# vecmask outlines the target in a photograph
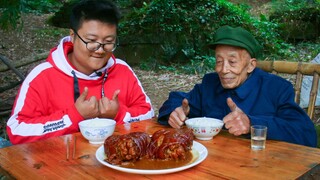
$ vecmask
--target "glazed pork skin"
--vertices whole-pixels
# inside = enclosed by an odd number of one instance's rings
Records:
[[[129,134],[121,135],[113,135],[109,137],[105,140],[104,146],[104,150],[107,157],[105,160],[111,164],[119,165],[124,162],[133,162],[138,160],[146,155],[149,144],[151,140],[150,136],[146,133],[142,132],[134,132]]]
[[[187,158],[187,156],[191,153],[187,153],[192,149],[193,141],[193,135],[192,130],[187,128],[182,128],[184,129],[164,129],[156,131],[152,136],[151,142],[150,142],[148,150],[148,158],[154,159],[171,160],[183,160]]]

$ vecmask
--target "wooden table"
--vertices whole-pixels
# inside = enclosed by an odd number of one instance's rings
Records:
[[[90,144],[78,133],[52,138],[42,141],[12,146],[0,149],[0,173],[8,179],[12,178],[23,179],[125,179],[129,178],[134,179],[226,179],[295,179],[299,178],[304,179],[319,179],[320,175],[320,149],[303,146],[283,142],[267,140],[266,149],[261,151],[254,151],[250,149],[250,140],[233,136],[223,131],[211,140],[207,141],[197,141],[204,145],[208,151],[208,155],[206,159],[198,165],[183,171],[161,175],[149,175],[131,174],[114,170],[99,163],[95,156],[95,152],[102,145],[94,145]],[[137,131],[143,131],[151,134],[161,128],[168,128],[158,124],[154,119],[116,127],[115,134],[122,134]],[[69,160],[66,160],[66,153],[67,139],[70,139],[70,152]],[[76,148],[74,158],[72,156],[74,139],[76,138]]]

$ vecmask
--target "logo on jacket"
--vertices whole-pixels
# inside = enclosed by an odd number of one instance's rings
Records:
[[[60,121],[52,123],[49,124],[44,126],[44,130],[43,133],[49,133],[47,132],[58,131],[56,130],[61,129],[66,126],[66,125],[63,120]]]

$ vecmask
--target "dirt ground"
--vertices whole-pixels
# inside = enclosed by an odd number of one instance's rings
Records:
[[[34,15],[22,15],[24,23],[22,30],[4,31],[0,29],[0,54],[8,58],[12,64],[26,57],[31,57],[44,52],[48,52],[51,48],[55,46],[61,38],[68,34],[68,30],[62,30],[62,34],[56,33],[55,28],[51,27],[44,22],[49,15],[36,16]],[[167,98],[170,91],[176,90],[183,91],[188,91],[197,83],[201,81],[201,77],[194,75],[176,74],[172,72],[165,72],[165,73],[141,70],[134,66],[133,68],[141,82],[146,92],[149,96],[152,102],[156,115],[158,115],[158,110],[162,104]],[[11,107],[18,88],[17,87],[10,90],[0,93],[0,109]],[[8,83],[8,82],[17,81],[18,77],[11,71],[7,71],[5,72],[0,72],[0,86],[2,87]],[[41,62],[37,62],[17,69],[25,75],[35,66]],[[0,119],[0,137],[5,137],[4,129],[7,117],[2,116]],[[319,111],[318,109],[316,119],[319,119]],[[0,63],[0,67],[5,65],[1,62]]]

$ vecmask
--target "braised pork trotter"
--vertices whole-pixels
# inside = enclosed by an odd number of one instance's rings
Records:
[[[106,161],[112,164],[119,165],[126,162],[134,162],[142,158],[152,159],[171,160],[185,160],[190,153],[193,143],[193,135],[190,129],[184,128],[186,129],[164,129],[156,131],[152,136],[152,139],[147,133],[141,132],[135,132],[123,135],[113,135],[109,137],[105,140],[104,146],[104,150],[107,157]]]
[[[146,152],[151,139],[147,133],[141,132],[133,132],[133,133],[122,135],[113,135],[109,137],[105,140],[104,146],[104,150],[107,157],[106,161],[112,164],[120,164],[127,161],[133,162],[140,159],[142,157],[146,155]]]
[[[156,131],[153,135],[148,150],[148,158],[156,159],[171,160],[169,159],[178,160],[182,160],[186,159],[189,154],[188,152],[192,149],[193,141],[193,135],[191,130],[186,128],[182,129],[164,129]]]

